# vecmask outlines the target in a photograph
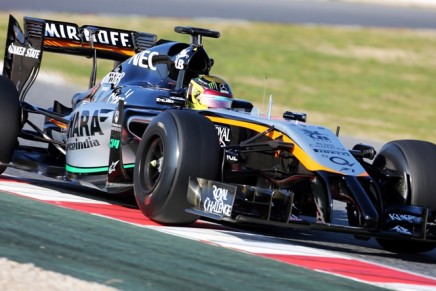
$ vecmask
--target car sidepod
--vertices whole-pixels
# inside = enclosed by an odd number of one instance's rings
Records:
[[[83,174],[104,172],[108,172],[108,165],[110,146],[110,136],[113,116],[117,106],[116,104],[103,103],[97,102],[93,102],[84,104],[72,112],[71,119],[66,135],[66,170],[71,173],[78,174]]]

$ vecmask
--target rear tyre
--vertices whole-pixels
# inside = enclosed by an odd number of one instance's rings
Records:
[[[394,188],[399,190],[397,196],[403,197],[399,199],[393,196],[393,201],[400,201],[405,205],[410,205],[423,207],[436,210],[436,196],[432,185],[433,181],[436,176],[436,145],[430,142],[414,140],[400,140],[387,143],[382,149],[374,161],[374,166],[381,169],[385,168],[407,173],[408,181],[406,185],[395,185]],[[436,245],[433,243],[410,241],[403,241],[384,239],[377,239],[380,245],[386,250],[399,253],[413,253],[426,252],[432,250]]]
[[[0,76],[0,138],[1,136],[0,145],[0,162],[5,163],[9,163],[12,157],[13,152],[17,142],[18,133],[20,128],[19,121],[19,104],[18,93],[13,82],[4,76]],[[0,175],[4,172],[7,166],[3,165],[0,165]]]
[[[219,153],[220,149],[217,134],[213,123],[198,113],[187,110],[169,110],[158,115],[148,126],[142,137],[138,148],[134,173],[134,190],[137,203],[144,215],[157,222],[165,224],[183,225],[195,222],[199,217],[184,211],[189,205],[187,198],[188,180],[190,176],[216,180],[219,174]]]

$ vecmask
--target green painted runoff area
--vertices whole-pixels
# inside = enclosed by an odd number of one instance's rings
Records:
[[[108,285],[123,290],[171,290],[175,288],[190,290],[349,290],[375,290],[377,287],[330,275],[324,274],[239,252],[158,232],[153,230],[60,207],[9,194],[0,193],[0,256],[14,261],[33,264],[44,269],[72,276],[79,279]]]

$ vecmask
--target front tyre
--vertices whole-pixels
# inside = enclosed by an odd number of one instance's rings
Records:
[[[391,193],[386,193],[392,197],[386,197],[385,200],[404,205],[417,206],[436,210],[436,196],[434,190],[433,182],[436,175],[436,145],[430,142],[415,140],[399,140],[390,142],[383,146],[380,152],[375,159],[373,164],[376,168],[383,169],[388,169],[406,173],[407,181],[399,181],[397,185],[393,185]],[[423,242],[419,241],[403,241],[384,239],[377,239],[380,245],[386,250],[399,253],[416,253],[429,251],[436,247],[434,243]]]
[[[17,139],[20,126],[19,117],[19,104],[18,93],[13,82],[4,76],[0,76],[0,138],[1,136],[0,145],[0,162],[5,163],[9,163],[12,157],[13,152],[17,142]],[[7,166],[0,165],[0,175],[4,172]]]
[[[189,205],[187,198],[188,180],[190,176],[216,180],[219,175],[219,155],[220,149],[216,131],[212,122],[198,113],[188,110],[168,110],[155,117],[145,130],[138,148],[134,173],[134,190],[137,203],[144,215],[157,222],[165,224],[185,225],[196,221],[198,216],[185,212]]]

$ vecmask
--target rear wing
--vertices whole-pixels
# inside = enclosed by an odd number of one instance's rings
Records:
[[[9,20],[8,32],[5,49],[3,75],[13,81],[19,93],[20,100],[23,100],[27,92],[37,77],[44,51],[82,56],[94,59],[93,72],[95,76],[95,59],[100,58],[118,61],[123,61],[141,51],[148,49],[156,43],[158,37],[154,34],[90,25],[79,26],[74,23],[27,17],[24,17],[24,32],[22,31],[18,22],[11,14]]]

